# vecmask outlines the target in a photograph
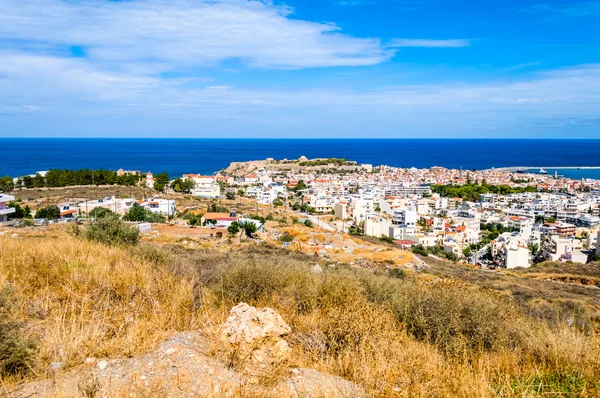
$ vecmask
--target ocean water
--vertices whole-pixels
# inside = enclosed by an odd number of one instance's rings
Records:
[[[179,176],[184,173],[197,173],[210,174],[227,167],[230,162],[264,159],[268,157],[295,159],[301,156],[310,158],[323,157],[342,157],[362,163],[421,168],[436,166],[451,168],[476,169],[517,166],[546,167],[548,173],[554,174],[554,167],[569,166],[600,166],[600,140],[546,140],[442,139],[44,139],[1,138],[0,143],[0,175],[18,176],[52,168],[77,169],[81,168],[128,169],[157,172],[166,171],[172,176]],[[577,169],[573,170],[559,170],[559,174],[578,179],[582,177],[600,179],[600,169]]]

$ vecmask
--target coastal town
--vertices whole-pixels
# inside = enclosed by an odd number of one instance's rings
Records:
[[[348,237],[369,237],[414,253],[485,268],[525,268],[542,261],[584,263],[600,259],[600,180],[574,180],[540,172],[517,170],[462,170],[434,167],[423,169],[370,165],[339,158],[313,159],[292,159],[237,162],[213,175],[187,174],[172,176],[119,169],[114,174],[113,183],[135,188],[138,196],[112,193],[109,183],[104,197],[73,197],[54,203],[45,199],[33,198],[30,192],[51,192],[52,188],[76,185],[73,181],[62,181],[51,171],[5,179],[5,193],[0,194],[0,225],[7,228],[41,227],[56,223],[87,222],[108,212],[114,213],[137,226],[145,234],[169,233],[184,237],[230,239],[246,229],[248,238],[269,241],[287,248],[327,257],[340,253],[349,258],[360,256]]]

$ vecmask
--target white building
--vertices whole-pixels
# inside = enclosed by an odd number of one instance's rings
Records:
[[[146,177],[145,182],[147,188],[152,189],[154,188],[154,179],[153,175],[150,171],[146,173]]]
[[[171,216],[175,215],[176,209],[175,200],[157,199],[153,198],[145,200],[141,201],[137,201],[139,205],[145,208],[149,211],[167,216]]]
[[[405,234],[410,235],[414,235],[417,222],[417,214],[416,210],[412,209],[405,208],[403,209],[398,209],[393,211],[392,220],[392,225],[405,229]]]
[[[4,194],[0,194],[0,222],[4,222],[7,221],[8,214],[11,214],[15,212],[15,208],[8,208],[7,203],[15,200],[14,196]]]
[[[380,217],[367,217],[364,222],[363,230],[365,235],[370,236],[378,237],[385,236],[389,235],[390,222],[387,220]]]
[[[217,198],[221,196],[220,187],[215,177],[211,176],[204,176],[196,174],[183,174],[183,180],[190,179],[194,182],[194,187],[192,190],[192,194],[195,196],[207,198]]]
[[[512,243],[505,246],[505,267],[509,269],[521,267],[525,268],[530,266],[529,261],[529,249],[525,246],[517,244]]]
[[[570,261],[583,263],[587,263],[587,255],[581,253],[582,243],[580,240],[571,238],[561,238],[557,236],[552,236],[544,243],[544,256],[547,260],[554,261]]]

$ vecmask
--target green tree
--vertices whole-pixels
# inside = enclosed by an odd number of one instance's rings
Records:
[[[227,191],[225,195],[226,199],[229,200],[235,200],[236,196],[235,192],[233,191]]]
[[[296,192],[307,189],[309,188],[304,181],[305,180],[299,180],[297,184],[292,188],[292,191]]]
[[[466,258],[470,257],[472,253],[470,247],[465,247],[467,248],[463,249],[463,254]]]
[[[170,186],[175,192],[180,192],[182,191],[181,186],[183,182],[184,181],[180,178],[177,178],[173,180]]]
[[[236,221],[234,221],[228,228],[228,233],[232,236],[236,235],[240,230],[240,224]]]
[[[35,176],[33,179],[33,187],[37,188],[44,187],[45,185],[45,180],[43,176],[38,173],[37,172]]]
[[[252,237],[252,236],[257,230],[256,224],[252,222],[248,221],[245,221],[240,223],[240,227],[245,233],[247,237]]]
[[[50,220],[55,220],[59,218],[60,216],[60,209],[56,206],[51,206],[44,207],[37,210],[34,217],[38,218]]]
[[[8,214],[7,218],[10,220],[13,219],[20,219],[27,218],[31,217],[31,211],[29,206],[28,205],[24,206],[22,206],[17,202],[9,202],[8,205],[9,208],[14,208],[16,212]]]
[[[145,221],[146,217],[146,210],[136,202],[134,202],[134,203],[128,212],[124,215],[124,219],[128,221],[135,221],[140,222]]]
[[[165,192],[165,189],[168,185],[169,181],[169,177],[167,173],[166,172],[162,172],[154,177],[154,189],[160,192]]]
[[[0,177],[0,192],[10,192],[14,189],[13,178],[9,176],[4,176],[6,177]]]
[[[96,207],[89,212],[89,216],[95,218],[102,218],[112,214],[114,213],[110,210],[106,208],[102,207]]]

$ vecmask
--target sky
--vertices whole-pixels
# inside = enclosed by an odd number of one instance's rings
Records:
[[[455,1],[429,0],[126,0],[0,0],[0,137],[199,137],[290,138],[294,137],[367,138],[600,138],[600,1],[505,0],[501,2],[474,0]]]

